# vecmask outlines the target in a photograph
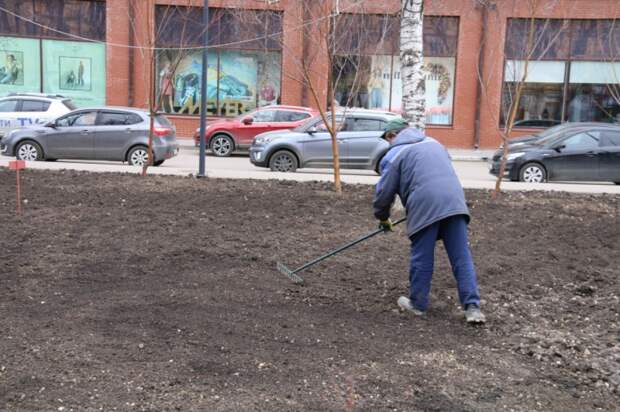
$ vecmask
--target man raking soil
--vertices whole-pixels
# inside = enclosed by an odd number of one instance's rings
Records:
[[[404,120],[398,119],[387,123],[383,137],[392,145],[380,163],[381,178],[377,185],[373,204],[375,217],[380,220],[380,226],[387,231],[392,230],[393,224],[390,219],[390,211],[397,194],[407,211],[407,234],[411,241],[410,286],[410,297],[402,296],[396,301],[401,309],[417,315],[424,315],[428,309],[436,241],[441,239],[445,246],[457,284],[459,298],[467,323],[485,323],[485,317],[480,310],[480,299],[475,270],[468,243],[467,227],[470,217],[462,187],[454,170],[448,152],[440,143],[408,125]]]

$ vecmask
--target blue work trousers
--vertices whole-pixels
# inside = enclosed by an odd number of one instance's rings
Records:
[[[411,236],[410,290],[410,297],[412,305],[419,310],[426,311],[428,307],[431,282],[434,266],[434,256],[435,244],[438,239],[442,239],[452,267],[453,274],[457,283],[459,299],[464,308],[471,303],[480,306],[480,300],[476,274],[468,242],[467,223],[464,215],[456,215],[439,221],[423,229]]]

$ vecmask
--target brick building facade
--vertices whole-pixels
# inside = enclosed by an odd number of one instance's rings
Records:
[[[498,145],[507,103],[521,74],[527,26],[535,16],[536,34],[522,102],[518,109],[516,135],[531,132],[531,125],[546,125],[569,120],[613,121],[619,119],[620,103],[620,24],[614,28],[619,12],[617,0],[548,0],[540,2],[533,12],[525,2],[458,0],[426,0],[425,50],[429,71],[427,79],[428,133],[451,147],[490,148]],[[37,88],[88,98],[87,84],[93,91],[99,82],[104,89],[104,103],[112,105],[147,107],[151,75],[160,90],[171,90],[163,103],[180,136],[190,137],[198,124],[196,101],[197,78],[193,71],[198,61],[202,0],[55,0],[50,3],[62,3],[64,10],[37,9],[39,0],[30,1],[0,0],[0,6],[48,26],[61,28],[57,32],[36,30],[32,25],[0,10],[0,55],[3,62],[22,39],[39,39],[44,46],[53,39],[77,50],[84,39],[97,39],[100,51],[75,51],[77,57],[62,57],[53,61],[52,53],[41,46],[42,76]],[[314,106],[311,92],[302,80],[301,61],[313,55],[311,76],[318,92],[325,94],[330,67],[328,55],[308,27],[316,26],[316,34],[325,20],[317,21],[316,17],[335,11],[332,7],[310,14],[301,5],[301,0],[210,0],[210,9],[220,30],[209,34],[215,47],[209,54],[210,72],[217,81],[209,79],[210,114],[222,117],[270,103]],[[335,91],[344,104],[398,111],[400,80],[398,65],[398,22],[399,0],[374,1],[342,0],[338,4],[340,17],[369,28],[366,41],[353,33],[344,33],[356,46],[355,71],[342,62],[343,86]],[[86,83],[81,91],[79,83],[68,83],[71,64],[86,66]],[[187,74],[174,76],[167,74],[180,46],[191,49],[179,62]],[[167,15],[170,6],[181,7],[189,4],[195,9],[183,16]],[[70,13],[88,13],[88,19],[71,23],[57,13]],[[346,83],[352,72],[365,73],[362,86],[351,93],[357,77]],[[79,54],[104,53],[105,63],[99,63],[96,56],[82,61]],[[257,23],[241,19],[243,10],[251,11]],[[88,28],[85,20],[106,27],[98,31]],[[105,64],[105,77],[97,81],[97,68]],[[62,88],[51,89],[50,82],[59,76]],[[336,54],[352,53],[345,44]],[[186,26],[191,39],[176,41],[185,35]],[[86,10],[85,2],[96,4]],[[238,104],[233,95],[243,96]],[[66,22],[55,23],[54,16]],[[52,74],[47,76],[46,61]]]

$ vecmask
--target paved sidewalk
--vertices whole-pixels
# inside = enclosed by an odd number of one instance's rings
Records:
[[[275,173],[266,168],[257,168],[247,164],[247,160],[242,156],[222,159],[209,156],[206,163],[206,174],[208,178],[258,179],[260,180],[273,179],[296,181],[316,181],[333,182],[333,173],[328,169],[302,169],[294,173]],[[551,183],[535,184],[504,181],[502,185],[502,190],[513,190],[528,191],[533,190],[601,194],[601,193],[620,194],[620,186],[607,183]],[[89,161],[58,161],[56,162],[27,162],[27,169],[48,170],[61,170],[66,169],[92,172],[125,173],[140,174],[141,168],[117,162]],[[494,178],[488,174],[488,170],[485,163],[466,161],[455,161],[454,166],[464,188],[492,190],[495,184]],[[152,175],[171,175],[184,176],[195,175],[197,170],[197,156],[183,150],[182,155],[168,161],[160,167],[150,167],[148,173]],[[342,182],[352,184],[376,184],[379,178],[374,172],[362,170],[342,170]],[[9,162],[12,158],[0,156],[0,167],[8,167]]]
[[[451,156],[454,161],[488,161],[492,156],[495,150],[485,150],[463,149],[448,149]],[[181,138],[178,141],[182,150],[190,150],[198,153],[198,148],[194,144],[193,139]]]

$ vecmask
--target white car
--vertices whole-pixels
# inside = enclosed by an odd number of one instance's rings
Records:
[[[71,100],[62,96],[30,93],[16,93],[0,98],[0,139],[13,130],[31,126],[43,125],[71,111],[76,109]]]

